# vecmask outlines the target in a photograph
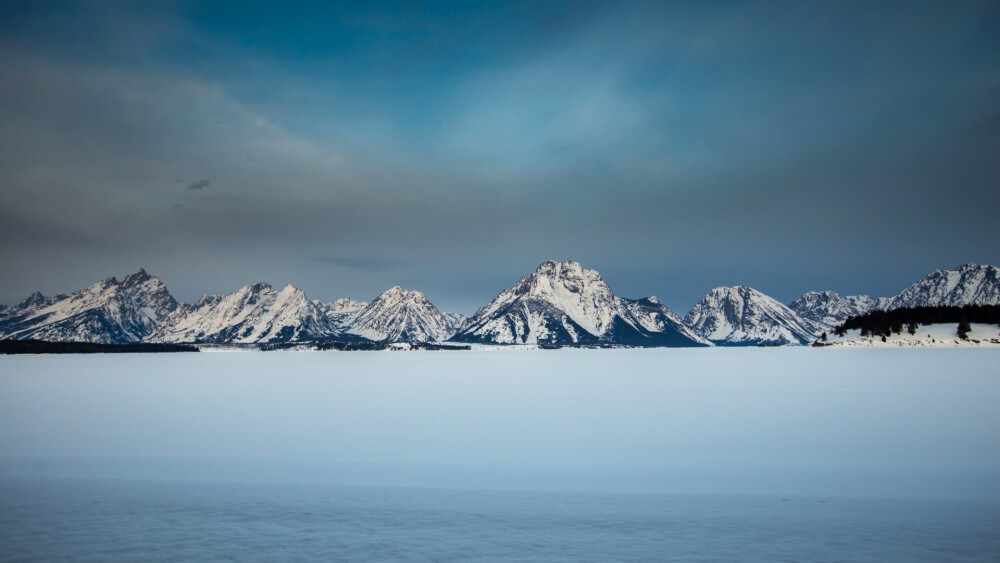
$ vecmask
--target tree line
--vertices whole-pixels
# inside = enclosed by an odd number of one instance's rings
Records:
[[[834,333],[842,337],[849,330],[860,329],[862,336],[886,337],[893,333],[900,334],[904,329],[911,335],[916,333],[917,327],[937,324],[958,323],[957,334],[963,339],[971,329],[970,323],[996,324],[1000,326],[1000,305],[964,305],[966,306],[906,307],[887,311],[874,310],[862,315],[849,317],[834,329]]]
[[[79,354],[102,353],[143,353],[176,352],[199,352],[198,348],[189,345],[177,344],[161,344],[145,343],[123,344],[104,344],[81,342],[55,342],[36,340],[0,340],[0,354]]]

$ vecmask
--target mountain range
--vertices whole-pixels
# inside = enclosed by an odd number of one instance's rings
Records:
[[[441,312],[420,292],[394,286],[367,303],[346,298],[327,303],[309,300],[303,291],[289,284],[278,290],[265,283],[254,283],[227,295],[206,295],[193,304],[177,303],[161,280],[141,270],[122,279],[108,278],[72,294],[48,297],[36,292],[14,306],[0,307],[0,338],[117,344],[140,342],[185,343],[271,343],[328,340],[402,342],[445,342],[555,346],[688,346],[786,344],[808,344],[849,317],[876,309],[941,305],[1000,304],[1000,269],[967,263],[953,270],[936,270],[894,296],[877,299],[867,296],[842,296],[833,291],[807,292],[787,306],[751,287],[717,287],[699,300],[683,319],[653,297],[628,299],[616,296],[598,272],[571,261],[547,261],[467,318],[462,314]]]

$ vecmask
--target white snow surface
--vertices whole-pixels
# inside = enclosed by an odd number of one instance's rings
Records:
[[[345,332],[371,340],[397,342],[424,342],[448,340],[454,333],[454,317],[443,314],[420,292],[396,286],[382,293],[355,315]]]
[[[661,333],[672,329],[693,343],[709,344],[686,327],[678,317],[654,298],[637,301],[631,301],[617,297],[597,271],[583,268],[579,263],[571,261],[546,261],[541,264],[535,272],[524,277],[512,288],[505,290],[466,321],[458,333],[462,339],[507,344],[567,343],[557,341],[567,337],[570,343],[596,342],[607,336],[616,322],[640,331]]]
[[[828,328],[832,328],[844,322],[848,317],[865,314],[875,308],[877,301],[868,295],[842,296],[835,291],[813,291],[805,294],[789,304],[789,308],[802,317]]]
[[[904,307],[935,306],[960,306],[973,304],[992,305],[1000,304],[1000,269],[994,266],[967,263],[953,270],[936,270],[893,297],[880,299],[877,308],[888,310]]]
[[[943,323],[924,326],[919,326],[913,336],[904,331],[899,334],[890,334],[883,343],[881,336],[873,337],[860,337],[860,329],[848,330],[843,338],[829,332],[827,345],[832,346],[883,348],[908,348],[912,347],[925,348],[984,347],[1000,347],[1000,326],[980,323],[972,323],[968,338],[964,340],[957,336],[957,323]]]
[[[715,288],[695,305],[684,318],[685,323],[700,335],[713,342],[733,345],[770,344],[794,345],[811,343],[824,329],[823,325],[801,317],[788,307],[774,299],[752,288],[744,286]]]
[[[317,305],[308,299],[302,290],[291,285],[287,285],[279,291],[265,283],[257,283],[242,288],[227,296],[205,296],[195,304],[183,306],[166,318],[157,330],[147,339],[151,342],[211,342],[242,343],[296,341],[338,336],[340,332]]]
[[[481,350],[454,352],[299,353],[293,352],[0,356],[0,453],[24,461],[28,475],[38,477],[37,460],[45,458],[44,476],[59,476],[60,460],[78,456],[94,477],[263,483],[274,480],[323,479],[340,484],[535,489],[763,494],[792,514],[812,495],[1000,499],[1000,379],[997,375],[1000,349],[883,349],[790,347],[773,349]],[[306,472],[306,459],[359,465],[357,472],[325,466]],[[182,460],[206,459],[205,465],[185,467]],[[264,473],[264,460],[285,462]],[[85,464],[99,456],[109,460],[102,466]]]

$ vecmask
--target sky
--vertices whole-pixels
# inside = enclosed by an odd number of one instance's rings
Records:
[[[259,281],[300,286],[312,299],[370,298],[395,284],[422,291],[441,309],[469,314],[548,259],[572,259],[600,272],[618,296],[656,296],[681,315],[714,286],[749,285],[787,303],[806,291],[832,289],[844,294],[893,295],[932,270],[967,263],[1000,264],[1000,2],[546,2],[530,3],[132,2],[7,0],[0,7],[0,303],[13,304],[33,292],[72,292],[111,275],[121,277],[142,268],[161,278],[178,300],[189,302]]]

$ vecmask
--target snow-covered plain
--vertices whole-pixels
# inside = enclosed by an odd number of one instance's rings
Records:
[[[4,472],[32,474],[41,465],[49,475],[241,480],[320,480],[344,484],[657,492],[824,494],[1000,499],[1000,349],[869,350],[840,348],[555,350],[343,353],[277,352],[259,353],[0,357],[0,454]]]
[[[243,560],[434,561],[707,560],[996,561],[1000,556],[1000,349],[727,348],[723,349],[513,350],[485,348],[459,352],[246,352],[191,354],[0,357],[0,560]]]
[[[930,325],[921,325],[912,335],[904,330],[899,334],[889,334],[883,343],[881,336],[876,337],[870,336],[860,337],[860,329],[848,330],[842,338],[829,332],[827,344],[841,346],[886,348],[887,347],[970,347],[993,347],[1000,348],[1000,326],[972,322],[966,339],[961,339],[957,334],[957,322]]]

